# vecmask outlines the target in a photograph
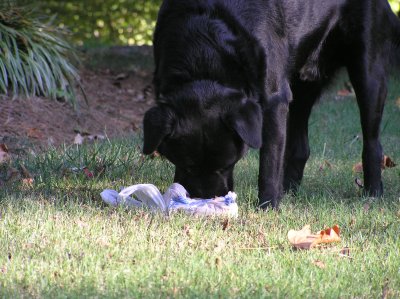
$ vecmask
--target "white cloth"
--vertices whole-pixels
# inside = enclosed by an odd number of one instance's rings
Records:
[[[106,189],[101,194],[103,201],[112,206],[119,206],[137,208],[148,208],[153,211],[160,211],[166,214],[172,212],[181,210],[191,215],[196,215],[213,216],[211,215],[237,217],[238,215],[238,207],[236,201],[237,195],[233,192],[229,192],[226,196],[209,199],[192,199],[188,197],[186,189],[178,183],[173,183],[162,196],[160,192],[153,184],[141,184],[135,185],[125,188],[119,193],[117,191]]]

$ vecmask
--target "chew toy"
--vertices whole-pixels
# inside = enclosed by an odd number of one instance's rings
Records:
[[[120,192],[108,189],[104,190],[101,194],[103,201],[112,206],[120,206],[132,208],[148,208],[153,211],[160,211],[168,215],[172,212],[179,211],[183,211],[191,215],[213,216],[211,215],[237,217],[238,215],[238,207],[236,201],[237,195],[233,192],[229,192],[226,196],[209,199],[192,199],[188,197],[186,189],[178,183],[173,183],[166,191],[163,196],[160,192],[153,184],[141,184],[135,185],[125,188]]]

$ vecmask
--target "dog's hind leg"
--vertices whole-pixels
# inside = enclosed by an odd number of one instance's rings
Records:
[[[364,175],[364,182],[366,194],[372,196],[381,196],[383,193],[383,185],[381,179],[381,165],[383,156],[383,152],[380,140],[380,127],[387,91],[387,76],[385,66],[384,54],[378,55],[373,59],[362,59],[363,55],[360,55],[358,63],[352,63],[348,68],[351,81],[354,87],[360,112],[361,123],[363,135],[363,149],[362,156]]]
[[[304,168],[310,154],[308,134],[308,122],[312,107],[320,95],[321,91],[321,86],[317,83],[313,83],[297,81],[292,85],[293,101],[289,107],[289,117],[287,131],[287,136],[285,156],[284,189],[285,192],[292,191],[296,192],[298,187],[300,184],[303,176]]]

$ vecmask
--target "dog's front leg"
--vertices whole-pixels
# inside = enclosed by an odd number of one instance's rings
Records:
[[[275,209],[278,208],[280,200],[283,195],[284,154],[285,150],[287,123],[289,104],[292,99],[292,94],[288,83],[286,82],[280,90],[267,97],[263,113],[263,144],[260,151],[259,186],[259,208],[266,209],[269,205]]]

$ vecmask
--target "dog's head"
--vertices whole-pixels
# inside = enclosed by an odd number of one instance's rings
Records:
[[[260,106],[256,101],[245,96],[243,92],[223,87],[215,83],[197,82],[183,87],[179,91],[160,98],[157,106],[146,112],[144,119],[144,143],[143,150],[144,154],[150,154],[156,150],[176,166],[174,181],[183,185],[192,197],[207,198],[224,195],[233,188],[233,172],[234,166],[245,154],[249,146],[253,148],[259,148],[261,144],[262,115]]]

